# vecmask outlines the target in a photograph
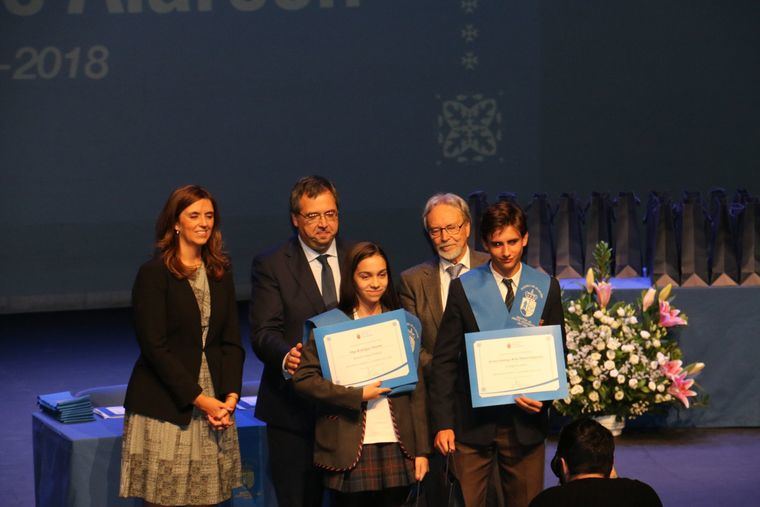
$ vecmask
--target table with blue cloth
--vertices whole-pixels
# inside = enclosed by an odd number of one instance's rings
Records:
[[[36,506],[133,506],[142,505],[140,500],[118,498],[123,419],[98,419],[92,423],[64,424],[43,413],[39,412],[32,415]],[[245,410],[239,409],[235,414],[241,452],[244,487],[234,490],[232,499],[223,505],[240,506],[267,506],[275,504],[274,494],[267,470],[267,453],[264,423],[256,419],[250,409]]]

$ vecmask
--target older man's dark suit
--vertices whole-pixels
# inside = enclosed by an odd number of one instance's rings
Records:
[[[264,364],[255,413],[256,417],[267,423],[272,477],[281,507],[320,504],[321,484],[319,475],[312,466],[314,426],[314,407],[294,392],[291,381],[283,377],[282,362],[289,350],[302,340],[304,320],[327,310],[297,235],[284,244],[255,258],[252,265],[252,292],[250,308],[251,339],[254,352]],[[342,266],[348,247],[336,239],[339,262]]]

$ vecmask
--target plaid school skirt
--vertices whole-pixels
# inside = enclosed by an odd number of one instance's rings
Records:
[[[343,472],[336,472],[324,471],[325,487],[344,493],[353,493],[365,491],[376,491],[390,488],[407,486],[415,482],[415,461],[404,457],[398,442],[389,443],[369,444],[363,446],[362,453],[356,466],[351,470]]]

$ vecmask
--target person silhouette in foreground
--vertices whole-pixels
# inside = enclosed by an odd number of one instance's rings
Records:
[[[652,487],[638,480],[617,477],[614,467],[614,439],[610,431],[594,420],[587,418],[581,418],[566,425],[561,431],[555,455],[551,463],[551,469],[560,481],[560,485],[546,489],[534,498],[529,507],[571,507],[575,506],[594,507],[601,506],[630,507],[662,507],[662,502]]]

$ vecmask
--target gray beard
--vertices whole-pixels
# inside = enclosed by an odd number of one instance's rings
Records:
[[[447,253],[440,250],[438,250],[438,255],[443,259],[452,262],[460,256],[464,252],[464,247],[455,250]]]

